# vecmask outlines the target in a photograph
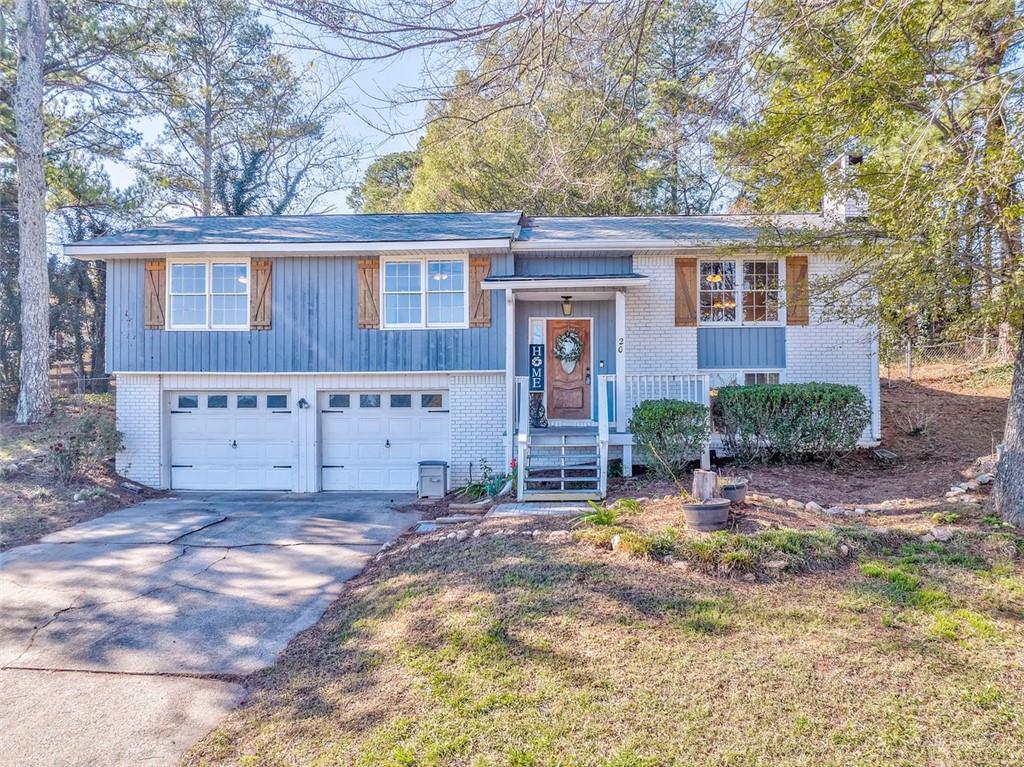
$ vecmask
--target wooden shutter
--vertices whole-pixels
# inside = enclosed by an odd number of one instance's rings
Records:
[[[148,329],[164,329],[166,325],[165,305],[166,301],[166,262],[163,258],[156,260],[146,260],[145,265],[144,306],[144,327]]]
[[[272,260],[252,260],[250,266],[250,314],[249,323],[251,329],[264,330],[271,328],[272,295]]]
[[[358,327],[363,328],[378,328],[380,324],[379,297],[380,289],[380,263],[378,258],[359,258],[357,267],[358,297]]]
[[[697,325],[697,302],[698,280],[697,258],[676,258],[675,263],[675,325],[689,327]]]
[[[472,256],[469,260],[469,287],[468,291],[469,303],[469,323],[471,327],[491,327],[491,291],[482,288],[481,283],[490,274],[490,256]]]
[[[786,261],[786,301],[787,325],[809,325],[808,262],[807,256],[787,256]]]

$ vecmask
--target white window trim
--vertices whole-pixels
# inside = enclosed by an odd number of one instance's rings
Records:
[[[712,369],[701,371],[709,375],[735,375],[738,386],[744,386],[745,375],[750,374],[760,374],[769,373],[778,374],[779,378],[779,384],[786,383],[786,368],[743,368],[741,369]]]
[[[250,258],[227,257],[223,258],[214,257],[175,258],[166,260],[165,317],[165,329],[169,331],[250,331],[249,322],[239,325],[212,325],[212,306],[213,302],[212,279],[214,264],[243,264],[246,268],[246,285],[245,298],[246,314],[251,303],[251,289],[252,279]],[[174,265],[198,264],[205,264],[206,323],[202,325],[189,325],[173,324],[172,297],[172,271]]]
[[[448,255],[434,254],[426,256],[389,256],[380,258],[380,282],[379,289],[380,327],[387,330],[417,330],[460,329],[469,328],[469,305],[470,299],[469,282],[470,278],[468,254],[456,254]],[[463,263],[464,283],[463,319],[459,322],[449,323],[428,324],[426,320],[428,307],[427,266],[429,262],[445,262],[457,261]],[[386,304],[386,264],[399,262],[412,263],[420,263],[421,288],[419,293],[422,297],[420,311],[421,318],[419,323],[388,323]]]
[[[786,327],[785,290],[786,286],[785,259],[754,255],[740,256],[723,255],[721,256],[708,256],[698,259],[697,278],[697,314],[698,326],[715,327]],[[742,317],[743,311],[742,299],[743,267],[744,262],[765,262],[774,261],[778,263],[779,284],[778,289],[779,297],[778,320],[744,321]],[[705,320],[701,318],[700,300],[701,296],[701,263],[732,261],[736,265],[735,273],[736,285],[733,292],[736,300],[736,319],[729,321]],[[748,372],[766,372],[764,371],[744,371]]]

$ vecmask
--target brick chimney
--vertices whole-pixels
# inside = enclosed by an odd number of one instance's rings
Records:
[[[853,186],[857,171],[863,160],[863,154],[843,153],[826,166],[824,173],[825,191],[822,208],[824,217],[831,222],[860,221],[866,219],[868,210],[868,200],[865,192]]]

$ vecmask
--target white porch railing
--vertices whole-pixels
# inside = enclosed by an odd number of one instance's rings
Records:
[[[706,374],[648,374],[644,375],[629,375],[623,376],[626,393],[626,411],[623,415],[626,423],[634,408],[642,401],[656,399],[674,399],[698,403],[709,408],[708,416],[710,429],[710,376]],[[710,442],[703,447],[701,458],[701,468],[708,468],[710,464]]]
[[[524,501],[525,479],[527,471],[527,455],[529,420],[529,395],[528,378],[524,376],[515,376],[517,411],[517,429],[516,444],[517,448],[516,491],[517,501]]]
[[[625,416],[627,421],[634,407],[642,401],[655,399],[675,399],[698,403],[708,406],[710,401],[709,386],[709,374],[646,374],[644,375],[623,375],[626,392],[626,411]]]
[[[609,423],[614,400],[616,375],[611,374],[603,374],[598,376],[598,439],[599,461],[599,487],[601,498],[605,497],[607,493],[608,465]]]

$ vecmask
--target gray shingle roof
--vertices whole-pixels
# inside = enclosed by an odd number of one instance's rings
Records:
[[[647,242],[653,247],[663,247],[665,243],[740,242],[756,240],[765,229],[766,219],[743,215],[603,217],[531,217],[524,220],[520,211],[485,212],[277,216],[217,217],[194,217],[177,219],[130,231],[67,245],[78,256],[87,250],[139,246],[263,245],[336,244],[427,242],[456,242],[472,240],[513,240],[520,249],[552,247],[559,250],[575,242],[590,248],[603,241],[610,245]],[[823,220],[816,214],[773,216],[771,226],[786,229],[821,226]]]
[[[517,211],[501,212],[405,214],[312,215],[294,216],[194,217],[172,220],[147,227],[76,243],[75,247],[98,246],[287,243],[361,243],[511,239],[515,236],[521,213]]]
[[[686,241],[755,240],[764,228],[765,219],[742,215],[710,215],[704,216],[570,217],[529,217],[525,222],[516,243],[570,243],[578,241],[613,240],[628,241]],[[783,229],[821,225],[821,216],[796,214],[773,217],[773,224]]]

